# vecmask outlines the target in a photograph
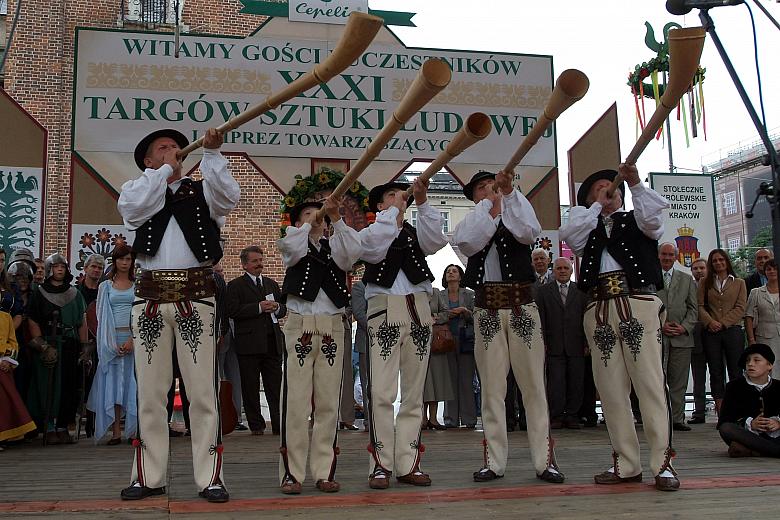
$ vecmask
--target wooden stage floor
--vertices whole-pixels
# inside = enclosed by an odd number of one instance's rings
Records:
[[[390,490],[370,490],[367,485],[368,457],[365,449],[368,436],[362,432],[342,432],[339,443],[341,448],[337,477],[343,488],[338,494],[323,494],[307,479],[302,496],[284,496],[277,490],[278,437],[237,432],[225,437],[225,476],[232,500],[225,504],[210,504],[198,498],[192,477],[189,437],[171,439],[168,494],[138,502],[122,502],[118,493],[128,482],[133,449],[126,444],[110,447],[83,439],[76,445],[41,448],[38,443],[12,447],[0,453],[0,518],[139,518],[297,518],[336,519],[361,518],[402,520],[428,517],[447,520],[465,518],[498,520],[512,518],[582,519],[587,518],[732,518],[763,513],[775,518],[780,490],[780,459],[747,458],[730,460],[713,424],[694,425],[692,432],[676,432],[674,443],[679,455],[674,461],[682,482],[682,490],[665,494],[652,488],[653,477],[645,466],[644,483],[619,486],[594,486],[591,476],[607,468],[612,461],[606,426],[588,429],[554,431],[557,459],[568,480],[562,486],[539,482],[531,468],[525,431],[509,433],[510,457],[505,478],[488,483],[474,483],[470,475],[482,465],[481,431],[424,431],[423,469],[430,473],[434,484],[429,488],[418,488],[397,483],[393,478]],[[647,463],[646,443],[639,426],[643,463]]]

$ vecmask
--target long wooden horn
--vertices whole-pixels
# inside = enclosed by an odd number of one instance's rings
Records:
[[[271,94],[265,101],[252,107],[230,119],[216,129],[222,133],[236,128],[321,83],[325,83],[344,70],[360,57],[372,41],[384,23],[382,18],[353,10],[350,16],[343,33],[332,53],[322,62],[275,94]],[[203,145],[203,136],[180,151],[177,155],[182,158]]]
[[[542,115],[522,142],[504,167],[504,171],[513,170],[549,127],[552,123],[556,119],[573,104],[583,98],[589,89],[589,79],[584,73],[576,69],[567,69],[561,73],[556,82],[555,86]]]
[[[449,84],[452,75],[450,67],[442,60],[435,58],[426,61],[421,67],[417,76],[405,94],[397,108],[381,130],[368,146],[356,163],[350,169],[329,197],[339,200],[353,184],[368,166],[379,154],[395,133],[416,113]],[[317,214],[318,219],[324,218],[325,211],[322,207]]]
[[[698,68],[705,40],[705,30],[702,26],[693,28],[673,29],[668,31],[669,51],[669,80],[656,110],[624,162],[628,164],[635,164],[638,158],[646,148],[669,115],[677,106],[684,93],[689,90],[695,74]],[[623,180],[622,175],[617,175],[608,189],[608,196],[612,196]]]
[[[486,114],[480,112],[476,112],[469,115],[465,123],[447,146],[425,170],[418,178],[422,181],[427,181],[455,157],[472,145],[488,136],[491,132],[493,127],[491,120]],[[407,196],[411,196],[413,191],[411,187],[407,190]]]

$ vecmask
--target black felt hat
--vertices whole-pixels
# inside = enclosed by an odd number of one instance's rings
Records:
[[[587,178],[582,184],[578,190],[577,195],[577,204],[581,206],[588,207],[590,206],[586,202],[588,195],[594,183],[602,179],[613,181],[618,173],[616,170],[605,169],[594,173]],[[621,192],[622,199],[625,201],[625,183],[620,183],[619,188]]]
[[[368,200],[369,210],[377,214],[378,210],[378,205],[382,200],[384,194],[389,191],[395,189],[399,189],[404,191],[408,190],[410,184],[406,183],[392,181],[392,182],[387,183],[376,186],[370,190]],[[407,202],[407,206],[409,206],[410,202]]]
[[[294,227],[302,211],[307,208],[311,207],[315,207],[318,209],[322,208],[323,204],[322,202],[314,201],[305,201],[289,208],[290,222]]]
[[[775,354],[768,345],[757,343],[749,346],[743,350],[738,361],[738,366],[744,369],[746,366],[748,356],[752,354],[758,354],[766,359],[770,364],[774,364],[775,360]]]
[[[161,129],[149,134],[140,141],[136,147],[134,153],[134,158],[137,165],[141,171],[145,171],[146,167],[144,161],[148,149],[154,140],[163,137],[168,137],[174,140],[179,146],[182,149],[189,145],[188,139],[181,133],[173,129]]]
[[[470,181],[463,187],[463,191],[466,198],[473,202],[473,192],[474,188],[478,182],[484,179],[495,179],[496,174],[491,172],[485,171],[479,171],[473,175]]]

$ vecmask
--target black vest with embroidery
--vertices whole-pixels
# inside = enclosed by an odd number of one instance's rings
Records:
[[[319,251],[309,242],[308,247],[308,254],[295,265],[290,267],[286,271],[282,289],[282,297],[284,302],[289,294],[297,296],[309,302],[314,302],[320,289],[328,296],[335,306],[339,308],[347,306],[349,302],[349,294],[346,284],[346,273],[338,267],[332,257],[328,241],[324,239],[319,241],[321,246]]]
[[[500,220],[497,229],[493,236],[484,248],[477,253],[468,258],[467,266],[462,284],[474,290],[482,286],[484,282],[484,271],[486,258],[491,247],[495,244],[499,259],[502,281],[525,283],[535,281],[535,274],[531,259],[531,247],[516,240],[516,239]]]
[[[219,227],[215,221],[211,219],[207,202],[204,196],[202,181],[189,181],[185,179],[175,193],[166,187],[165,204],[163,208],[137,230],[133,248],[136,252],[150,256],[154,256],[158,252],[162,239],[171,217],[175,218],[191,251],[199,262],[210,261],[215,264],[222,258],[223,253],[220,243],[220,232]]]
[[[616,213],[612,215],[613,224],[609,238],[601,215],[599,215],[596,228],[590,232],[581,263],[578,287],[586,292],[597,285],[602,254],[605,249],[622,267],[625,272],[631,289],[638,289],[653,284],[657,289],[663,286],[660,264],[657,251],[658,242],[648,237],[639,229],[633,211]]]
[[[405,222],[397,238],[393,241],[388,250],[385,260],[376,264],[366,263],[365,273],[362,279],[364,283],[372,283],[389,289],[392,285],[401,270],[413,285],[419,284],[426,280],[433,281],[434,277],[425,259],[425,255],[420,247],[416,231],[409,223]]]

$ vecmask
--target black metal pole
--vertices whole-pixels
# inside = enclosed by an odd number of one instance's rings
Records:
[[[771,195],[767,195],[767,199],[771,208],[773,249],[775,259],[780,257],[780,185],[777,153],[765,127],[758,115],[725,49],[716,32],[714,22],[709,14],[708,9],[700,9],[699,17],[706,31],[710,36],[728,72],[768,153],[772,177],[772,184]]]

